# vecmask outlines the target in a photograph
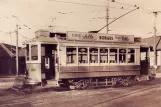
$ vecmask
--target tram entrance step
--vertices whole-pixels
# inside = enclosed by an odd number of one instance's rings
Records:
[[[138,81],[142,81],[149,80],[149,79],[148,75],[141,75],[140,77],[139,75]]]
[[[58,81],[54,79],[52,80],[47,80],[47,86],[58,86]]]

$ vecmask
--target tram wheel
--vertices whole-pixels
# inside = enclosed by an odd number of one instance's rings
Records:
[[[130,82],[126,80],[126,81],[123,82],[123,85],[124,87],[128,87],[130,84]]]

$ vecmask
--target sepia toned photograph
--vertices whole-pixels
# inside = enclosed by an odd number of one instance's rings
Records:
[[[0,0],[0,64],[0,107],[161,107],[161,23],[161,0],[78,0]]]

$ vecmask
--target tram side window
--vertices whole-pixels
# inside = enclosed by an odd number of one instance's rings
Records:
[[[117,63],[117,49],[110,49],[110,63]]]
[[[90,63],[98,63],[98,48],[90,48],[89,53],[90,51]]]
[[[36,45],[31,45],[31,60],[38,60],[38,46]]]
[[[66,48],[67,56],[67,64],[73,64],[77,63],[77,53],[76,48],[72,47],[68,47]]]
[[[135,63],[135,49],[128,49],[128,63]]]
[[[78,51],[79,55],[78,53],[79,61],[79,63],[82,64],[88,63],[88,49],[86,48],[79,48]]]
[[[126,63],[126,49],[119,49],[119,63]]]
[[[108,63],[108,49],[104,48],[100,48],[100,63]]]
[[[26,60],[29,61],[29,44],[27,44],[26,47]]]

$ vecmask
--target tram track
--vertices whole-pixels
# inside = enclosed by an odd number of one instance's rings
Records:
[[[140,94],[145,93],[149,91],[151,91],[155,89],[157,88],[155,87],[161,86],[161,84],[157,84],[157,85],[145,88],[140,89],[136,91],[131,92],[121,95],[114,97],[110,99],[103,100],[92,104],[87,104],[83,106],[88,107],[96,107],[101,104],[113,101],[127,97],[137,94]]]
[[[113,101],[119,99],[130,96],[131,95],[133,95],[137,93],[142,93],[144,90],[144,93],[146,89],[146,92],[154,89],[159,86],[161,86],[161,84],[157,84],[157,85],[144,88],[141,87],[141,88],[135,91],[127,93],[117,96],[114,97],[110,99],[102,100],[98,102],[99,97],[97,100],[96,98],[96,101],[91,100],[93,101],[91,101],[93,104],[89,103],[90,104],[84,104],[77,107],[83,107],[81,106],[88,107],[93,107],[93,106],[101,104],[101,103]],[[48,101],[40,102],[42,101],[37,101],[33,103],[33,105],[37,105],[46,104],[50,102],[51,104],[52,102],[52,100],[49,101],[49,98],[48,100],[46,99]],[[118,91],[118,89],[113,89],[115,90],[105,92],[106,94],[107,92],[107,94],[111,92]],[[137,88],[138,87],[134,87],[129,90],[133,90]],[[95,103],[92,102],[97,102]]]
[[[75,91],[57,92],[55,94],[53,90],[54,95],[49,93],[52,91],[46,92],[43,94],[36,93],[30,94],[28,94],[28,97],[23,96],[24,98],[20,94],[21,99],[17,97],[19,99],[14,99],[8,102],[8,100],[6,103],[3,99],[2,102],[4,101],[5,103],[3,103],[0,107],[10,105],[23,104],[30,103],[34,106],[39,106],[48,104],[52,104],[57,103],[57,104],[61,103],[60,100],[61,98],[62,102],[62,103],[73,102],[80,102],[86,99],[90,99],[89,98],[92,100],[82,102],[75,106],[79,107],[83,105],[83,106],[88,107],[92,106],[91,107],[99,105],[105,103],[117,100],[123,98],[133,95],[138,94],[143,92],[147,92],[153,90],[158,87],[161,87],[161,84],[152,84],[154,83],[145,85],[138,85],[125,88],[126,87],[110,88],[92,89],[80,91],[82,90],[79,90]],[[122,94],[118,95],[117,94],[113,97],[111,93],[120,93]],[[101,96],[103,97],[103,99],[98,97]],[[64,107],[66,107],[65,105]],[[25,96],[25,93],[24,94]]]

